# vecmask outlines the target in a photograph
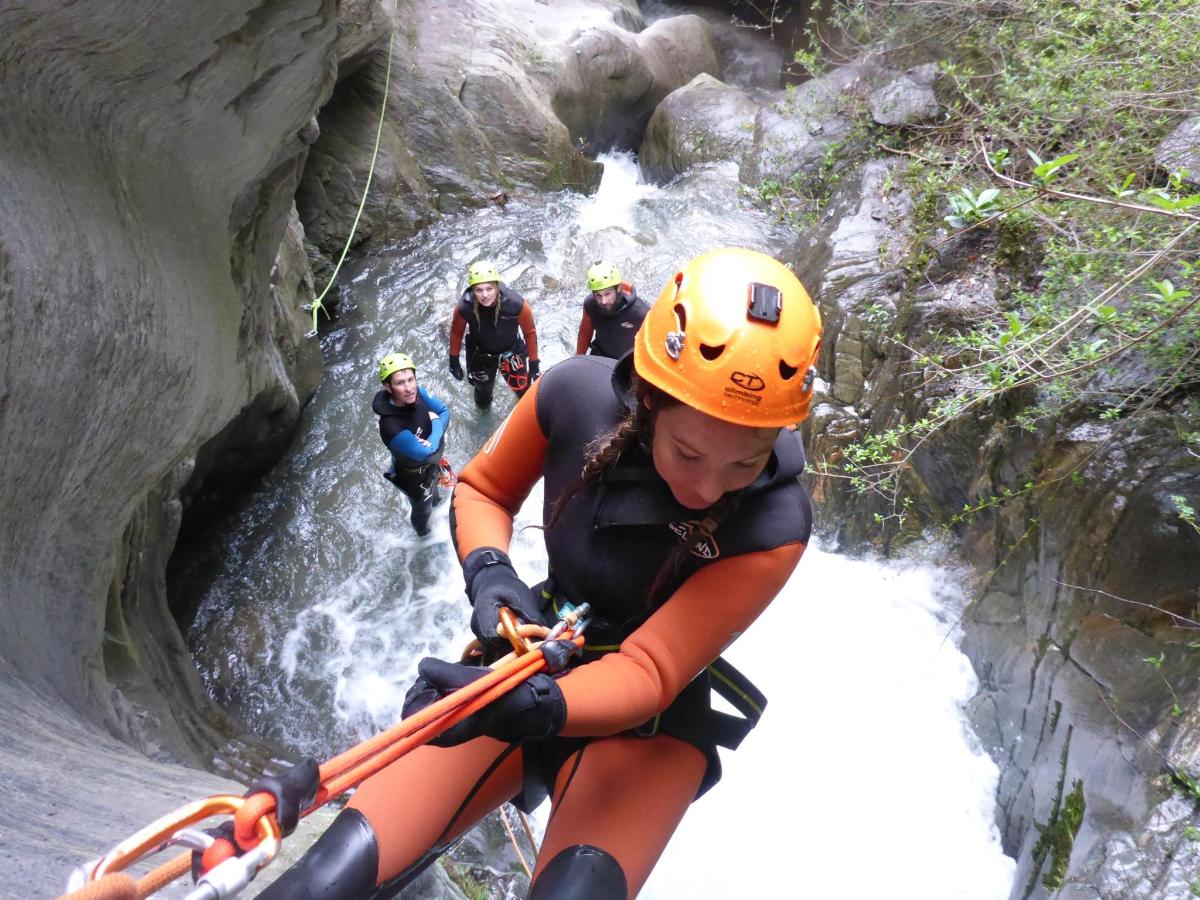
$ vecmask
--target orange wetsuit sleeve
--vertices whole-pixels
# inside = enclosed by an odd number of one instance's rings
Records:
[[[527,354],[529,359],[534,360],[539,359],[536,330],[531,305],[526,300],[518,316],[518,323],[527,346]]]
[[[538,425],[536,407],[540,380],[534,382],[507,418],[460,473],[452,499],[454,514],[454,537],[460,561],[478,547],[494,547],[507,552],[511,539],[513,518],[532,488],[541,477],[547,439]]]
[[[770,550],[743,554],[712,563],[697,571],[639,628],[624,641],[619,650],[576,668],[557,681],[566,699],[567,716],[563,736],[597,736],[617,733],[640,725],[667,707],[685,686],[750,625],[778,593],[801,558],[805,544],[793,543]]]
[[[587,311],[585,309],[582,314],[577,340],[575,355],[582,355],[587,353],[590,343],[594,334],[594,326]]]
[[[449,355],[456,357],[460,355],[463,337],[466,331],[467,323],[456,303],[455,309],[452,318],[449,342]]]

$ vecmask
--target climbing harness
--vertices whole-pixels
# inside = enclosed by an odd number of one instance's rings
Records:
[[[264,790],[245,796],[217,795],[180,807],[126,839],[104,855],[79,867],[71,876],[67,891],[59,900],[142,900],[186,873],[192,866],[193,852],[201,854],[197,884],[184,900],[224,900],[239,893],[278,853],[282,836],[275,814],[276,798]],[[533,675],[552,668],[548,655],[560,640],[582,648],[590,610],[586,603],[564,612],[553,628],[519,624],[511,611],[502,608],[499,632],[511,642],[515,652],[491,664],[491,669],[471,683],[424,708],[398,724],[328,760],[319,767],[319,786],[312,804],[299,814],[302,818],[341,795],[417,747],[422,746],[513,689]],[[172,845],[190,849],[137,880],[122,870]],[[231,839],[190,827],[217,815],[231,815]]]
[[[324,307],[322,301],[332,287],[351,246],[367,199],[380,147],[382,130],[386,113],[392,63],[392,48],[395,36],[393,31],[390,36],[387,51],[387,63],[383,93],[372,158],[361,200],[348,237],[337,263],[325,287],[309,307],[312,313],[312,330],[306,334],[306,339],[317,336],[318,312],[324,313],[327,320],[331,317]]]
[[[444,455],[439,462],[439,470],[438,481],[441,486],[448,489],[452,489],[457,484],[457,475],[447,458]]]
[[[514,351],[507,351],[499,356],[499,370],[509,387],[515,392],[520,393],[528,388],[530,379],[526,357],[522,354]]]

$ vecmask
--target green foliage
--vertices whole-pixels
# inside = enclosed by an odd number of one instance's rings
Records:
[[[915,235],[906,266],[911,290],[922,290],[939,245],[991,232],[1000,266],[1023,274],[1004,281],[996,297],[1003,309],[920,339],[921,352],[908,348],[922,374],[921,395],[936,398],[921,422],[890,422],[846,452],[842,465],[855,490],[890,495],[890,509],[901,509],[900,481],[913,453],[926,441],[966,417],[998,414],[1028,432],[1060,417],[1091,418],[1129,429],[1148,411],[1194,394],[1200,382],[1200,194],[1183,173],[1162,173],[1153,151],[1173,127],[1194,113],[1194,87],[1200,80],[1200,42],[1182,37],[1200,33],[1200,5],[1188,0],[1112,2],[1097,0],[1006,0],[1002,4],[949,0],[917,0],[900,6],[876,0],[858,0],[831,8],[841,56],[796,58],[811,70],[855,56],[868,46],[910,47],[913,61],[940,58],[940,93],[950,114],[935,127],[888,134],[887,143],[911,160],[905,180],[915,206]],[[1027,491],[1022,489],[969,504],[965,516]],[[1019,222],[1019,239],[1006,243],[1002,231]],[[1187,502],[1179,517],[1200,530]]]
[[[982,189],[977,196],[967,187],[961,187],[957,192],[949,194],[947,198],[952,213],[943,218],[952,228],[963,228],[989,218],[1000,210],[1001,206],[999,201],[1000,191],[996,188]]]
[[[1178,517],[1186,523],[1194,530],[1200,533],[1200,525],[1197,521],[1196,513],[1185,497],[1178,495],[1171,495],[1170,499],[1177,512]]]

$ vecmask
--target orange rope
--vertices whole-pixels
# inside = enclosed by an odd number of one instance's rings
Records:
[[[187,851],[160,865],[137,880],[136,886],[139,900],[150,896],[191,871],[192,851]]]
[[[416,747],[426,743],[518,686],[548,665],[543,654],[527,651],[523,654],[506,657],[473,682],[422,709],[396,725],[330,759],[319,768],[320,786],[312,805],[301,813],[302,818],[362,782]],[[265,839],[279,840],[278,826],[274,820],[275,798],[269,793],[259,792],[243,798],[220,795],[186,805],[123,842],[96,867],[106,875],[59,900],[140,900],[165,886],[191,868],[191,852],[185,853],[147,874],[138,882],[123,874],[106,874],[126,867],[156,849],[179,829],[215,813],[214,808],[233,809],[234,839],[243,851],[252,849]],[[525,646],[526,626],[518,626],[515,619],[506,622],[504,632],[517,649]],[[205,862],[215,860],[233,847],[226,838],[218,838],[204,855]],[[582,648],[584,637],[562,636]]]
[[[58,900],[108,900],[140,900],[138,884],[132,876],[124,873],[110,873],[96,881],[88,883],[83,887],[69,894],[62,895]]]

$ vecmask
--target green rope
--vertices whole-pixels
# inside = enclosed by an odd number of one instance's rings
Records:
[[[385,118],[392,65],[392,50],[394,35],[394,30],[389,37],[387,52],[387,63],[383,95],[372,158],[362,197],[350,232],[340,257],[325,287],[312,304],[312,331],[306,336],[313,337],[317,335],[318,312],[323,312],[327,320],[331,317],[321,302],[333,285],[350,248],[366,203],[378,155]]]

